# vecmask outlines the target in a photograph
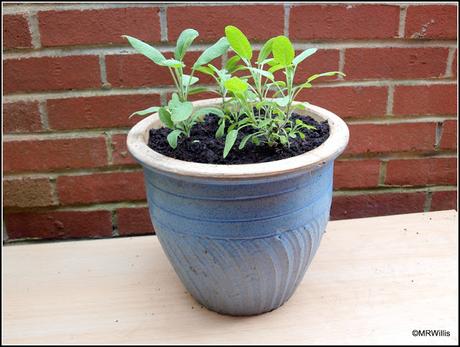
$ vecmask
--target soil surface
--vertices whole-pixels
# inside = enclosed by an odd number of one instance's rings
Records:
[[[225,159],[223,157],[223,151],[225,143],[225,137],[218,139],[214,138],[218,127],[218,116],[207,115],[202,123],[198,123],[193,127],[190,138],[183,137],[179,138],[177,148],[173,149],[169,145],[166,138],[171,130],[166,128],[154,129],[150,129],[148,146],[152,149],[166,156],[181,160],[193,162],[215,164],[244,164],[266,162],[283,159],[299,155],[309,151],[321,145],[329,136],[329,126],[327,122],[319,122],[308,116],[301,116],[293,113],[292,119],[301,119],[304,123],[314,126],[316,130],[303,130],[306,136],[303,140],[298,136],[294,139],[290,139],[290,146],[281,146],[271,147],[265,144],[257,146],[250,141],[247,142],[245,147],[241,150],[238,149],[238,145],[245,135],[249,134],[251,130],[247,128],[243,128],[238,134],[238,138],[234,146]]]

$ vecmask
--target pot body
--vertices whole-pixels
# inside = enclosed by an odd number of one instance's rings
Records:
[[[249,179],[220,179],[200,177],[190,177],[158,171],[151,167],[144,166],[149,208],[152,221],[161,245],[185,287],[198,302],[216,312],[232,315],[255,315],[276,309],[289,299],[302,279],[317,250],[329,218],[332,196],[333,159],[321,166],[275,176]]]

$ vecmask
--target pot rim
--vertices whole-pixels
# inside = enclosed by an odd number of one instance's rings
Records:
[[[127,146],[130,153],[140,164],[163,172],[181,176],[221,179],[241,179],[277,176],[300,171],[309,171],[322,166],[338,157],[347,146],[349,138],[349,131],[345,122],[335,114],[323,108],[308,103],[305,110],[297,112],[299,113],[315,117],[316,119],[327,120],[330,127],[330,134],[327,140],[315,149],[293,157],[269,162],[248,164],[210,164],[184,161],[172,158],[159,153],[147,146],[149,130],[161,125],[158,112],[142,120],[132,127],[127,136]],[[194,107],[216,106],[222,103],[220,98],[206,99],[193,102]]]

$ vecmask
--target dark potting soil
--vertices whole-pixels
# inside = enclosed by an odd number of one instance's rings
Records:
[[[295,139],[291,138],[289,147],[280,145],[272,147],[265,144],[257,146],[250,141],[248,141],[242,151],[238,149],[239,144],[245,135],[251,133],[249,127],[243,129],[239,132],[238,137],[234,146],[225,159],[223,157],[223,153],[225,142],[225,137],[218,139],[214,138],[218,127],[218,117],[211,115],[207,115],[202,123],[197,123],[192,129],[190,138],[180,137],[176,149],[171,148],[167,141],[167,136],[171,130],[166,128],[150,129],[148,146],[152,149],[166,156],[181,160],[193,162],[215,164],[244,164],[266,162],[284,159],[302,154],[311,150],[321,145],[329,136],[329,126],[327,121],[319,122],[308,116],[304,116],[293,114],[292,119],[301,119],[304,123],[314,126],[316,130],[310,130],[304,129],[305,139],[301,139],[298,135]]]

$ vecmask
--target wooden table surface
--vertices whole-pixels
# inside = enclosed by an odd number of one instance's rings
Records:
[[[279,309],[263,315],[250,317],[233,317],[220,315],[203,308],[187,293],[170,266],[155,236],[69,242],[12,245],[4,247],[3,343],[47,343],[164,344],[373,344],[458,344],[458,243],[457,214],[454,210],[330,222],[315,259],[293,297]],[[412,337],[413,329],[436,329],[449,331],[450,337]]]

